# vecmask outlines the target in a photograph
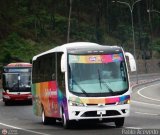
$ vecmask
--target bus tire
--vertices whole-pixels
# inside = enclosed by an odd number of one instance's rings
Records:
[[[70,121],[66,119],[65,113],[63,111],[62,116],[62,122],[63,126],[65,129],[69,129],[70,127]]]
[[[42,109],[42,122],[44,125],[48,125],[50,122],[50,121],[49,117],[47,117],[45,116],[45,112],[43,108]]]
[[[28,103],[30,105],[34,104],[33,103],[32,100],[29,100]]]
[[[125,118],[118,118],[115,120],[115,124],[117,128],[123,127]]]
[[[10,104],[10,102],[8,101],[4,101],[5,106],[11,105]]]

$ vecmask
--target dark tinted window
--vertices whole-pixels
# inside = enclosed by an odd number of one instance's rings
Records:
[[[33,65],[32,78],[32,82],[35,83],[47,81],[54,80],[55,78],[55,53],[50,53],[52,54],[48,54],[44,56],[42,56],[38,58],[36,59],[38,60],[33,61]]]

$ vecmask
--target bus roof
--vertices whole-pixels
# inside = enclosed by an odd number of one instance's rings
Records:
[[[32,65],[33,64],[23,62],[20,62],[16,63],[10,63],[5,66],[6,67],[31,67]]]
[[[34,56],[32,60],[34,61],[35,60],[39,57],[49,53],[56,52],[63,52],[68,49],[72,49],[87,48],[96,48],[111,47],[119,47],[117,46],[106,46],[95,43],[87,42],[74,42],[72,43],[67,43],[60,46],[58,46],[54,48],[39,54],[35,56]]]

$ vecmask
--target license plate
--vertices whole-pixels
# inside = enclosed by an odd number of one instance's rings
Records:
[[[14,100],[24,100],[20,98],[16,99]]]
[[[106,111],[104,110],[98,110],[97,113],[97,115],[106,114]]]

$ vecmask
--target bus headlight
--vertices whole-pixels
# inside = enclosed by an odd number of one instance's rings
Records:
[[[10,96],[6,95],[2,96],[6,99],[10,99]]]
[[[117,103],[119,104],[117,105],[129,104],[130,104],[130,99],[125,100]]]
[[[84,104],[82,103],[69,100],[69,105],[72,106],[84,106]]]
[[[32,99],[32,95],[30,95],[29,94],[28,99]]]

